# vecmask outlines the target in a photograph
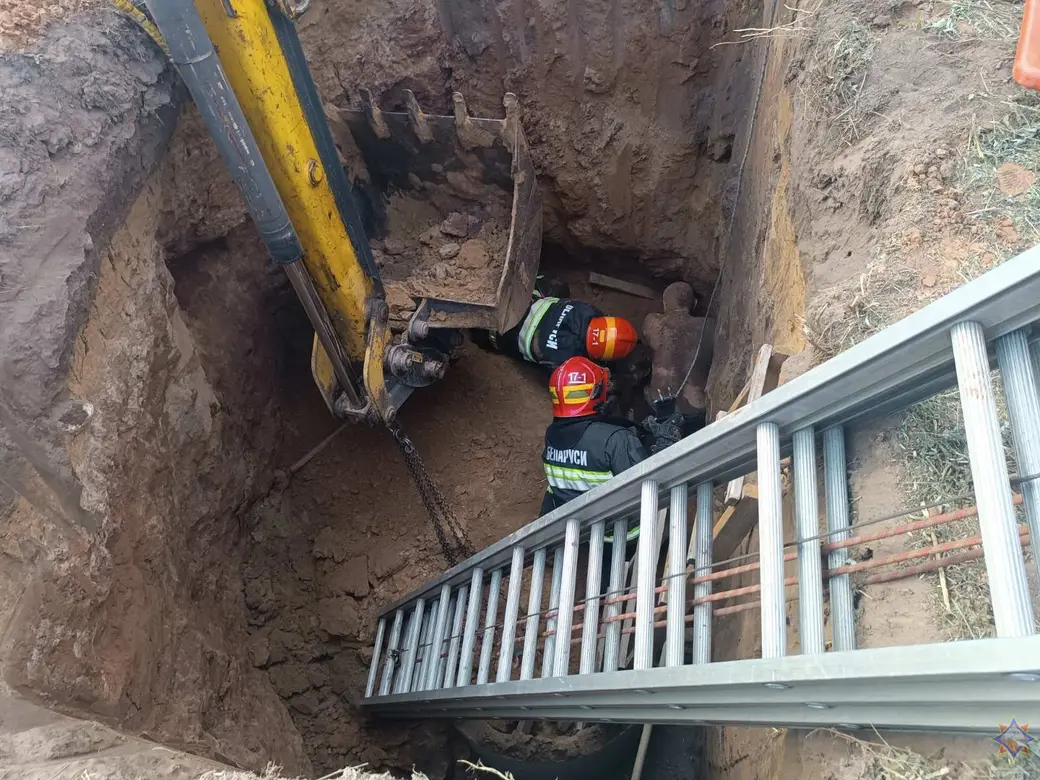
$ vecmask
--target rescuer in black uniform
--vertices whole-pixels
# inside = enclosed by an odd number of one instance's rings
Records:
[[[494,349],[530,362],[547,366],[554,369],[571,357],[582,356],[603,362],[610,362],[622,359],[630,354],[638,341],[637,333],[631,322],[624,318],[607,316],[596,307],[578,300],[564,297],[542,296],[536,293],[536,297],[519,323],[506,333],[488,333],[488,340]]]
[[[610,418],[600,412],[607,399],[609,372],[587,358],[579,356],[566,360],[553,373],[549,385],[554,419],[546,431],[543,464],[549,487],[543,500],[541,514],[546,514],[645,459],[648,455],[633,425],[623,418]],[[677,442],[681,437],[681,416],[673,413],[663,419],[649,418],[643,425],[654,440],[651,450],[656,451]],[[628,532],[629,542],[638,536],[638,527]]]

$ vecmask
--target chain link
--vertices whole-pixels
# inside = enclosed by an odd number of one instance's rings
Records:
[[[396,422],[387,426],[401,452],[410,475],[418,491],[429,516],[444,556],[450,566],[455,566],[462,560],[472,555],[476,552],[446,498],[427,469],[413,442]]]

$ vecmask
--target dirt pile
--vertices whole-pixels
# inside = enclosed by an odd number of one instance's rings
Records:
[[[399,193],[391,197],[387,209],[388,234],[385,240],[372,240],[373,255],[384,279],[392,319],[406,321],[415,306],[412,300],[426,297],[486,304],[493,304],[506,257],[509,235],[509,209],[503,203],[492,201],[486,206],[448,212],[445,217],[428,201],[414,195]]]

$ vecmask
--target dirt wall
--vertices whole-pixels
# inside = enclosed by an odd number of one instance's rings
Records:
[[[4,508],[0,578],[4,609],[0,666],[5,682],[19,693],[65,711],[91,715],[128,731],[245,765],[260,766],[273,757],[291,769],[307,769],[299,735],[267,680],[243,660],[244,614],[236,549],[239,540],[236,513],[270,488],[272,455],[280,429],[272,380],[279,362],[258,315],[266,274],[252,267],[244,284],[224,289],[209,311],[223,317],[223,332],[248,332],[247,344],[219,342],[181,310],[161,245],[154,239],[165,207],[156,170],[175,118],[174,81],[157,49],[120,15],[105,11],[52,27],[25,51],[0,55],[0,158],[3,162],[0,336]],[[226,263],[219,271],[226,281],[234,265]]]
[[[1036,238],[1029,202],[1038,161],[1033,120],[1020,118],[1033,99],[1010,82],[1020,5],[994,2],[963,15],[953,2],[777,4],[764,26],[783,28],[774,35],[744,44],[763,67],[763,86],[719,296],[719,339],[709,390],[717,405],[734,397],[746,379],[755,348],[767,341],[794,357],[785,364],[782,381],[789,380],[979,274]],[[710,739],[711,776],[720,780],[784,777],[862,778],[874,776],[894,754],[867,731],[851,735],[717,727]],[[950,491],[940,478],[909,492],[904,467],[913,459],[931,460],[936,471],[953,470],[953,450],[928,450],[908,437],[899,414],[848,437],[853,522],[883,519],[913,506],[969,491]],[[953,610],[943,609],[938,582],[927,576],[867,587],[857,611],[857,638],[861,647],[907,645],[949,639],[950,611],[969,610],[971,599],[952,585]],[[942,739],[884,734],[893,747],[916,750],[914,773],[972,777],[989,772],[962,766],[969,759],[984,767],[995,753],[985,739]],[[715,620],[717,648],[728,657],[753,657],[760,645],[757,611]],[[1002,192],[996,170],[1004,163],[1029,168],[1024,189]],[[856,552],[865,559],[903,552],[914,542],[899,537]],[[944,417],[927,420],[927,428],[955,437],[957,404]],[[788,608],[789,651],[797,651],[797,604]],[[950,584],[961,578],[949,569]]]

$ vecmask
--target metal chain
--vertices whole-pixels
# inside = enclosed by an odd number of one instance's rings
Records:
[[[447,499],[427,469],[413,442],[396,422],[387,426],[401,452],[410,475],[418,491],[429,516],[444,556],[450,566],[455,566],[462,560],[473,555],[475,551],[465,532],[462,528]]]

